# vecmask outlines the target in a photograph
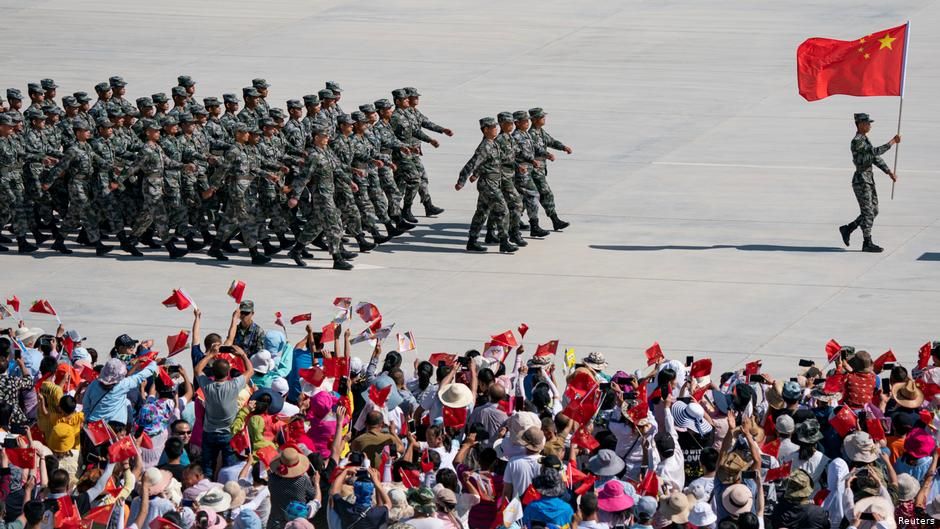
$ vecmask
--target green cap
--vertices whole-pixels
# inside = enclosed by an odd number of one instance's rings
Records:
[[[149,108],[154,107],[154,101],[149,97],[140,97],[136,99],[136,104],[138,108]]]
[[[110,128],[114,127],[114,125],[108,118],[102,117],[96,120],[96,126],[99,128]]]
[[[12,116],[8,113],[2,113],[0,116],[0,126],[13,126],[14,122]]]
[[[415,87],[407,87],[403,89],[408,93],[409,97],[418,97],[421,95],[420,94]]]
[[[162,116],[161,122],[161,126],[164,127],[178,125],[179,123],[178,119],[172,115]]]
[[[178,119],[179,123],[194,123],[195,119],[192,113],[188,112],[183,112],[178,115]]]
[[[123,107],[118,103],[113,102],[109,102],[106,106],[106,111],[109,116],[123,117],[124,113]]]
[[[181,86],[176,86],[171,88],[171,95],[174,97],[184,97],[182,98],[188,97],[188,93],[185,87]]]
[[[329,127],[319,123],[315,123],[312,127],[312,133],[315,135],[323,135],[328,136],[332,133]]]
[[[370,113],[375,113],[376,111],[376,107],[372,104],[367,103],[362,105],[358,107],[360,111],[367,114]]]
[[[28,93],[33,94],[40,94],[44,93],[44,89],[42,88],[41,84],[37,83],[28,83],[27,87],[28,89]]]
[[[195,116],[204,116],[209,114],[208,110],[202,105],[196,104],[190,105],[190,112]]]
[[[73,130],[91,130],[88,123],[84,119],[80,118],[76,118],[72,120],[72,124]]]
[[[394,105],[387,99],[383,99],[375,100],[374,105],[377,110],[381,110],[393,108]]]
[[[270,117],[274,120],[282,120],[286,118],[284,110],[277,108],[270,108],[268,113]]]
[[[867,113],[854,113],[854,119],[856,123],[861,123],[863,122],[872,123],[874,122]]]
[[[221,104],[217,97],[207,97],[203,99],[203,103],[206,108],[221,106]]]
[[[482,129],[483,128],[493,127],[497,126],[497,122],[495,118],[491,117],[484,117],[479,120],[479,123]]]
[[[49,90],[56,89],[58,86],[53,79],[46,78],[41,80],[40,83],[41,87],[45,90]]]
[[[325,88],[328,89],[337,94],[341,93],[343,91],[341,87],[334,81],[327,81],[325,84]]]
[[[260,94],[255,87],[251,86],[252,87],[245,87],[242,89],[243,95],[243,97],[260,97]]]
[[[261,78],[256,78],[252,80],[252,86],[256,88],[257,89],[265,89],[270,87],[270,86],[265,79]]]
[[[22,94],[19,89],[14,88],[10,88],[6,90],[7,99],[12,99],[23,100],[24,98]]]
[[[107,82],[102,82],[97,84],[96,84],[94,88],[95,88],[96,92],[101,93],[107,92],[107,91],[111,90],[111,85]]]
[[[396,89],[391,92],[394,99],[404,99],[408,97],[408,92],[404,89]]]
[[[275,121],[275,120],[270,117],[268,117],[259,120],[259,126],[264,127],[276,127],[277,125]]]
[[[500,112],[497,116],[497,120],[501,123],[509,122],[513,122],[513,114],[510,112]]]
[[[239,123],[234,124],[232,128],[233,128],[233,133],[242,132],[248,132],[249,128],[246,124],[242,122],[237,122]]]
[[[328,89],[320,89],[317,94],[320,100],[335,99],[336,97],[332,90]]]
[[[163,104],[168,102],[169,100],[165,93],[158,93],[152,94],[151,98],[154,104]]]
[[[127,85],[124,79],[120,76],[113,76],[109,78],[109,84],[113,87],[123,87]]]
[[[63,106],[70,107],[79,107],[80,105],[74,96],[66,96],[62,98]]]
[[[529,113],[525,110],[519,110],[514,112],[513,112],[512,116],[515,121],[518,121],[525,120],[529,119]]]
[[[37,108],[29,108],[23,113],[25,118],[32,120],[37,119],[42,120],[46,119],[45,113],[41,110]]]
[[[293,109],[302,109],[304,108],[304,104],[299,100],[293,99],[286,101],[286,105],[288,109],[288,110]]]
[[[177,77],[178,85],[182,87],[190,87],[196,84],[194,80],[190,76],[186,75],[181,75]]]
[[[533,107],[535,108],[530,108],[528,112],[531,118],[533,119],[537,118],[544,117],[546,114],[542,108],[538,107]]]
[[[350,115],[346,114],[342,114],[337,117],[337,123],[340,124],[353,124],[356,122],[355,121]]]
[[[223,94],[223,99],[224,103],[229,104],[236,104],[240,103],[240,100],[238,99],[236,94],[226,93],[228,94]]]
[[[365,113],[361,111],[354,111],[350,116],[354,122],[360,122],[364,123],[369,121]]]
[[[304,105],[313,106],[319,104],[320,102],[318,95],[314,94],[309,94],[302,97]]]

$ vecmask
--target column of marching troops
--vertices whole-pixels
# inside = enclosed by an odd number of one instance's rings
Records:
[[[169,98],[163,93],[137,98],[134,105],[125,97],[126,83],[119,75],[95,86],[96,102],[84,91],[55,100],[57,85],[51,78],[28,84],[28,108],[20,90],[7,89],[8,109],[0,115],[0,225],[14,235],[19,253],[30,253],[51,238],[53,251],[70,255],[65,236],[77,232],[77,241],[104,256],[114,248],[103,242],[115,235],[122,251],[141,257],[138,245],[165,249],[173,260],[208,246],[207,254],[223,262],[238,251],[232,240],[237,240],[250,250],[252,264],[265,264],[282,249],[299,265],[305,267],[309,243],[330,253],[335,269],[348,270],[356,253],[344,248],[345,237],[353,238],[363,253],[415,227],[413,204],[419,198],[428,217],[444,212],[433,204],[422,159],[422,142],[439,146],[423,129],[452,136],[453,132],[432,122],[417,108],[421,96],[414,87],[392,90],[393,100],[380,99],[346,115],[339,106],[342,89],[333,81],[317,93],[287,101],[287,111],[268,106],[268,82],[258,78],[241,91],[244,104],[233,94],[195,100],[195,80],[181,75]],[[540,204],[557,231],[569,225],[558,218],[547,178],[546,161],[555,159],[548,149],[572,151],[542,129],[546,114],[539,108],[481,119],[482,142],[461,172],[456,188],[476,180],[479,194],[466,250],[486,251],[476,238],[486,225],[486,243],[499,243],[500,252],[510,253],[527,244],[520,231],[528,228],[533,238],[549,235],[537,222]],[[0,234],[0,252],[14,241]],[[529,216],[528,226],[522,220],[523,209]]]

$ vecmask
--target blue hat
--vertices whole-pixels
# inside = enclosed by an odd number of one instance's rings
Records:
[[[284,401],[283,396],[269,388],[264,388],[253,392],[249,400],[256,401],[265,395],[269,395],[271,399],[271,403],[268,407],[267,413],[271,415],[276,415],[283,409]]]
[[[404,401],[393,379],[387,375],[383,374],[375,378],[372,384],[380,390],[390,386],[392,388],[386,401],[385,406],[387,410],[394,410]],[[360,394],[367,401],[369,401],[369,390],[367,389]]]

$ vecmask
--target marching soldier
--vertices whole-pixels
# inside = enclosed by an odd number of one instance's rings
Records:
[[[880,253],[884,249],[872,242],[871,231],[875,217],[878,215],[878,200],[872,168],[873,164],[890,177],[892,181],[897,181],[897,176],[882,159],[881,155],[888,151],[892,145],[899,143],[901,139],[899,135],[895,136],[885,144],[874,148],[867,136],[871,129],[872,121],[867,113],[855,113],[854,118],[857,131],[851,142],[851,150],[855,171],[852,181],[852,185],[860,210],[859,216],[852,222],[839,228],[844,244],[849,247],[851,234],[857,227],[862,227],[863,239],[862,252]]]
[[[31,102],[27,110],[30,109],[42,110],[42,104],[44,100],[44,90],[40,83],[28,83],[27,89],[29,98]]]
[[[268,92],[270,86],[265,79],[261,78],[252,79],[252,85],[259,94],[256,102],[258,109],[259,120],[269,115],[270,107],[266,99]]]
[[[516,158],[517,146],[511,134],[514,128],[514,121],[511,112],[500,112],[497,116],[500,132],[495,141],[500,149],[501,160],[500,167],[501,176],[500,185],[508,210],[508,226],[509,238],[516,246],[523,247],[528,244],[522,237],[520,231],[521,216],[523,207],[521,199],[515,185],[515,174],[519,170]]]
[[[129,112],[135,108],[125,97],[127,84],[121,76],[113,76],[109,78],[109,82],[112,91],[111,102],[119,105],[125,113]]]
[[[107,118],[107,106],[113,94],[110,84],[107,82],[102,82],[95,85],[95,90],[98,96],[98,99],[88,112],[91,117],[96,121],[100,118]]]
[[[6,92],[6,96],[9,104],[9,108],[7,112],[12,113],[22,119],[23,115],[21,111],[23,100],[23,96],[20,90],[15,88],[9,88]]]
[[[529,132],[533,140],[536,160],[540,162],[539,166],[533,168],[532,179],[540,194],[540,202],[547,215],[552,221],[554,231],[562,230],[568,227],[570,223],[559,219],[556,211],[553,194],[547,180],[547,161],[554,161],[555,157],[548,149],[562,150],[568,154],[572,154],[572,149],[554,138],[544,129],[547,114],[540,108],[536,107],[529,110],[532,127]]]
[[[44,92],[44,102],[49,103],[54,106],[58,107],[56,100],[57,90],[58,86],[53,79],[46,78],[40,81],[40,85]]]
[[[343,114],[338,117],[338,132],[330,142],[331,154],[337,158],[338,173],[342,177],[335,180],[336,194],[335,203],[341,212],[344,226],[347,232],[354,236],[359,246],[360,252],[367,252],[375,248],[375,244],[368,242],[365,238],[362,227],[364,222],[368,223],[370,219],[363,219],[357,206],[355,195],[359,190],[359,184],[366,175],[365,171],[353,166],[353,150],[350,137],[353,127],[353,120],[349,115]]]
[[[240,122],[238,115],[240,102],[236,94],[227,93],[223,95],[223,101],[225,109],[224,113],[219,119],[220,123],[228,135],[228,144],[234,143],[234,127],[236,123]]]
[[[417,108],[420,102],[420,94],[414,86],[405,88],[409,97],[409,106],[408,111],[412,116],[419,127],[426,129],[452,137],[453,133],[451,129],[440,126],[431,121]],[[418,192],[422,203],[425,207],[425,212],[428,217],[440,214],[444,212],[443,208],[436,207],[433,203],[428,188],[428,179],[427,172],[419,156],[417,160],[421,176]]]
[[[546,237],[550,232],[541,228],[538,220],[539,192],[532,179],[533,170],[541,165],[540,161],[535,158],[535,149],[533,140],[528,131],[531,123],[528,112],[524,110],[520,110],[513,113],[513,118],[515,122],[515,129],[512,134],[516,147],[516,156],[517,168],[515,176],[515,183],[529,218],[530,232],[531,237]]]
[[[397,151],[398,155],[394,161],[398,167],[395,174],[399,187],[403,192],[402,218],[410,223],[416,224],[417,220],[411,212],[411,207],[417,194],[420,183],[420,170],[417,158],[420,154],[420,141],[426,141],[436,148],[440,145],[436,140],[426,135],[406,111],[410,104],[408,91],[401,89],[397,89],[392,92],[396,109],[391,116],[391,127],[396,136],[408,149],[407,151],[401,150]]]
[[[0,117],[0,225],[5,226],[11,224],[11,232],[16,239],[19,253],[32,253],[38,248],[26,241],[26,237],[31,213],[27,206],[22,178],[22,158],[19,147],[13,136],[15,125],[12,114],[2,113]],[[9,251],[5,246],[0,245],[0,251]],[[36,241],[41,244],[45,237]]]
[[[244,106],[237,116],[238,120],[246,125],[251,129],[256,128],[259,121],[268,115],[266,112],[262,115],[261,110],[258,106],[258,101],[260,97],[260,93],[253,87],[244,87],[243,92]]]
[[[124,154],[115,139],[113,123],[108,120],[103,120],[98,123],[96,137],[90,140],[89,144],[94,152],[103,162],[96,165],[95,175],[89,182],[94,207],[107,221],[112,233],[116,233],[121,243],[121,248],[127,250],[131,255],[139,257],[143,255],[138,249],[126,246],[127,235],[124,230],[125,226],[122,208],[119,200],[122,183],[116,174],[114,168],[122,162],[121,158]]]
[[[413,228],[417,225],[404,220],[402,216],[401,204],[403,199],[401,192],[396,182],[393,170],[398,170],[394,160],[397,152],[409,153],[410,149],[397,138],[391,126],[391,118],[395,107],[388,99],[379,99],[373,103],[377,113],[373,118],[373,124],[372,131],[377,140],[380,152],[391,157],[392,161],[388,167],[380,168],[378,173],[381,187],[386,196],[389,207],[389,216],[393,221],[397,230],[403,232]]]

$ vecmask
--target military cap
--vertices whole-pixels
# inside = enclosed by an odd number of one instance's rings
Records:
[[[340,124],[354,124],[355,122],[353,118],[350,115],[346,114],[340,114],[337,118],[337,123]]]
[[[523,110],[519,110],[514,112],[513,113],[513,119],[517,121],[519,121],[529,119],[529,115],[527,111]]]
[[[268,118],[263,118],[259,120],[259,126],[262,127],[276,127],[277,125],[275,121],[275,120],[270,117],[266,117]]]
[[[96,126],[99,128],[110,128],[114,127],[114,124],[107,118],[103,117],[96,119]]]
[[[143,129],[158,130],[161,128],[157,121],[158,120],[148,118],[142,120],[141,123]]]
[[[124,112],[125,116],[130,117],[135,117],[135,118],[140,116],[140,111],[135,108],[132,107],[124,109]]]
[[[194,123],[195,119],[192,113],[188,112],[183,112],[178,115],[178,119],[179,123]]]
[[[252,87],[245,87],[242,89],[243,95],[243,97],[260,97],[260,94],[255,87],[251,86]]]
[[[535,108],[530,108],[528,112],[531,118],[533,119],[537,118],[544,117],[546,114],[542,108],[538,107],[533,107]]]
[[[74,96],[64,96],[62,99],[63,106],[68,107],[79,107],[80,105]]]
[[[285,119],[285,114],[283,110],[279,108],[269,108],[269,115],[272,119],[276,120],[280,120]]]
[[[311,128],[311,132],[315,135],[323,135],[328,136],[332,133],[329,127],[319,123],[315,123]]]
[[[167,103],[169,100],[166,94],[162,92],[158,93],[152,94],[151,98],[154,104],[160,104]]]
[[[72,126],[74,130],[90,130],[90,126],[84,119],[80,118],[74,118],[72,121]]]
[[[232,128],[233,133],[244,132],[248,132],[249,128],[246,124],[242,122],[238,122],[233,125]]]
[[[238,99],[236,94],[226,93],[228,94],[223,94],[223,99],[224,103],[232,103],[237,104],[241,101]]]
[[[102,82],[97,84],[94,87],[97,93],[102,93],[106,92],[111,89],[111,85],[107,82]]]
[[[303,103],[299,100],[294,99],[286,101],[286,105],[288,110],[293,109],[300,109],[304,108],[304,107]]]
[[[252,126],[253,125],[247,125],[247,130],[249,134],[260,135],[262,132],[260,128],[256,125]]]
[[[24,121],[23,117],[20,113],[14,112],[11,112],[14,123],[21,123]]]
[[[497,120],[491,117],[483,117],[479,121],[481,128],[492,127],[497,126]]]
[[[318,96],[321,101],[327,99],[335,99],[335,94],[329,89],[322,89],[318,91]]]
[[[186,87],[190,87],[196,84],[194,80],[190,76],[182,75],[177,78],[179,86]]]
[[[209,113],[207,109],[203,105],[195,104],[190,106],[190,112],[194,115],[208,115]]]
[[[166,115],[161,118],[160,125],[163,127],[175,125],[178,125],[179,123],[178,119],[172,115]]]
[[[219,99],[215,97],[207,97],[203,99],[203,103],[206,108],[221,106]]]
[[[24,117],[31,120],[36,119],[43,120],[47,119],[43,111],[37,108],[33,108],[31,107],[24,112]]]
[[[24,100],[23,96],[19,89],[14,88],[10,88],[6,90],[7,99],[11,99]]]
[[[415,87],[407,87],[403,89],[408,93],[409,97],[416,97],[420,96],[420,94]]]
[[[127,85],[126,81],[120,76],[113,76],[109,78],[109,84],[113,87],[123,87]]]
[[[387,99],[383,99],[375,100],[374,105],[376,109],[381,110],[393,108],[393,104]]]
[[[270,86],[265,79],[261,78],[256,78],[252,80],[252,86],[257,89],[265,89],[270,87]]]
[[[325,84],[325,88],[328,89],[337,94],[341,93],[343,91],[341,87],[334,81],[327,81]]]
[[[13,126],[14,124],[13,117],[8,113],[2,113],[0,116],[0,126]]]
[[[55,106],[51,106],[46,112],[47,114],[56,115],[60,117],[64,116],[65,112],[60,108]]]
[[[87,103],[91,101],[91,99],[87,92],[81,91],[73,93],[73,95],[77,101],[81,104]]]
[[[154,107],[154,101],[149,97],[140,97],[136,99],[136,106],[139,108],[147,108]]]
[[[403,99],[408,97],[408,92],[404,89],[396,89],[392,91],[392,95],[394,99]]]
[[[513,114],[510,112],[501,112],[497,114],[497,119],[500,123],[507,122],[512,122],[513,120]]]
[[[320,101],[318,95],[314,94],[309,94],[304,96],[303,96],[302,100],[305,105],[313,106],[319,104]]]
[[[55,103],[51,100],[48,100],[48,99],[43,101],[43,102],[40,106],[44,112],[48,112],[51,109],[56,107]]]
[[[58,86],[53,79],[46,78],[41,80],[40,83],[41,87],[45,90],[50,90],[58,88]]]
[[[866,122],[868,123],[872,123],[874,122],[867,113],[855,113],[854,115],[854,119],[856,123]]]
[[[361,111],[355,111],[349,116],[356,122],[368,122],[369,120],[365,113]]]
[[[113,102],[109,102],[106,106],[106,111],[108,115],[113,116],[122,117],[125,113],[123,107],[119,103]]]
[[[171,95],[174,97],[188,97],[188,94],[184,86],[176,86],[171,89]]]
[[[376,107],[372,104],[366,103],[368,104],[363,104],[358,107],[360,111],[367,114],[370,113],[375,113],[376,111]]]
[[[40,94],[44,92],[44,90],[41,85],[42,84],[36,83],[28,83],[27,87],[28,89],[28,93],[32,94],[35,93]]]

